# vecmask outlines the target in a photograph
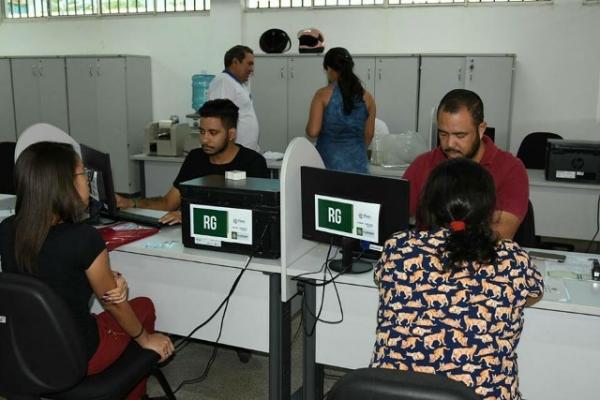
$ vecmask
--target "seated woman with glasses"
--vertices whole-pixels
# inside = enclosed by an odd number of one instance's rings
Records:
[[[117,281],[110,267],[108,253],[104,242],[94,227],[79,222],[87,205],[89,196],[89,182],[81,160],[70,144],[51,142],[39,142],[29,146],[19,156],[15,166],[16,200],[16,214],[0,222],[0,254],[2,271],[36,275],[65,300],[84,339],[88,354],[88,375],[101,372],[119,358],[132,339],[142,347],[155,351],[165,361],[174,351],[170,338],[154,332],[155,311],[151,300],[147,298],[137,298],[126,302],[126,286],[117,287]],[[90,314],[90,299],[93,293],[101,301],[106,311],[98,315]],[[145,379],[129,394],[128,399],[140,399],[145,393]]]
[[[493,180],[489,173],[476,162],[462,158],[445,161],[433,170],[422,192],[418,212],[419,229],[399,232],[386,242],[382,255],[375,268],[375,280],[379,289],[378,323],[375,347],[370,366],[439,374],[464,383],[485,399],[521,399],[518,386],[516,349],[524,322],[524,307],[543,294],[543,277],[530,262],[528,254],[511,240],[498,240],[490,225],[496,202]]]

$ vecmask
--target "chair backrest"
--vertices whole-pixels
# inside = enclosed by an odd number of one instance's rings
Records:
[[[80,335],[76,334],[78,329],[64,301],[50,288],[40,280],[30,275],[0,272],[0,393],[20,394],[29,395],[62,391],[76,384],[85,376],[87,368],[87,358],[83,341]]]
[[[0,142],[0,171],[2,171],[0,182],[0,193],[9,194],[15,194],[14,175],[14,157],[16,142]]]
[[[535,233],[535,220],[533,206],[531,202],[532,201],[528,201],[528,209],[526,214],[515,234],[513,240],[523,247],[530,247],[534,248],[539,246],[538,240]]]
[[[521,160],[527,169],[545,169],[545,156],[547,143],[549,139],[563,139],[560,135],[548,132],[533,132],[526,136],[521,143],[516,156]]]
[[[376,368],[362,368],[350,372],[338,380],[327,396],[327,400],[481,400],[479,396],[475,394],[474,390],[461,383],[440,375]]]

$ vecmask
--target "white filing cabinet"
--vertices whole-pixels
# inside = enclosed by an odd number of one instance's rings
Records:
[[[117,192],[131,193],[140,192],[139,165],[129,159],[130,155],[142,152],[144,140],[144,128],[152,119],[152,99],[150,58],[135,56],[103,56],[99,57],[67,57],[67,83],[69,98],[69,108],[70,134],[80,143],[110,154],[115,188]]]
[[[418,130],[428,135],[435,117],[434,111],[445,94],[453,89],[462,88],[474,91],[481,97],[484,105],[484,115],[488,125],[495,128],[495,142],[498,147],[505,150],[509,149],[512,82],[514,59],[514,55],[448,56],[436,56],[422,55],[421,60],[421,73],[420,78]]]
[[[30,58],[11,58],[12,68],[12,81],[14,93],[14,101],[17,136],[30,126],[36,123],[44,122],[55,126],[69,133],[65,67],[65,59],[60,57],[36,58]]]
[[[0,59],[0,142],[5,141],[16,141],[15,123],[14,116],[13,93],[10,64],[10,59]]]

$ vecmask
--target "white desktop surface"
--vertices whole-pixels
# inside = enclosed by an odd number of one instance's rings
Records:
[[[196,249],[184,247],[182,243],[181,229],[180,225],[164,227],[156,234],[128,244],[115,249],[115,252],[120,252],[167,258],[174,260],[188,261],[216,265],[238,268],[243,268],[249,256],[224,252]],[[279,259],[275,259],[253,258],[248,268],[250,270],[271,273],[281,273],[281,264]]]
[[[597,363],[600,358],[600,282],[550,278],[548,272],[556,269],[589,277],[591,269],[590,255],[579,253],[561,253],[568,255],[565,264],[535,260],[536,265],[543,271],[546,284],[546,294],[542,300],[525,310],[525,324],[518,349],[520,388],[525,399],[532,400],[564,400],[570,398],[581,400],[596,399],[598,391],[595,385],[598,373]],[[368,366],[374,346],[378,295],[372,272],[362,274],[345,274],[335,279],[343,310],[343,322],[339,324],[318,323],[316,329],[316,363],[352,369]],[[289,277],[311,272],[303,277],[322,281],[323,274],[317,272],[325,259],[328,246],[319,245],[286,269]],[[326,285],[321,318],[332,321],[339,320],[342,316],[333,285]],[[321,305],[322,288],[316,287],[317,311]]]
[[[148,295],[155,303],[157,318],[156,326],[159,331],[185,336],[198,324],[210,316],[227,295],[234,281],[248,260],[248,256],[228,253],[187,248],[181,244],[181,226],[163,228],[156,234],[120,247],[110,252],[111,267],[126,277],[130,290],[129,298]],[[280,261],[254,258],[249,265],[230,301],[224,323],[223,332],[220,343],[269,353],[269,277],[266,273],[281,273]],[[217,339],[222,310],[212,321],[194,334],[194,338],[213,342]],[[96,303],[93,310],[100,311],[100,306]]]

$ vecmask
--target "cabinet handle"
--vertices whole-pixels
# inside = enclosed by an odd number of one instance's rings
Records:
[[[100,76],[100,66],[98,63],[96,66],[96,75],[99,76]]]
[[[38,66],[38,76],[42,77],[43,75],[43,65],[40,64],[39,68]]]
[[[32,65],[31,67],[32,71],[32,75],[35,76],[37,76],[37,70],[36,65]]]
[[[473,59],[471,62],[469,66],[469,80],[472,81],[474,68],[475,68]]]
[[[90,77],[93,77],[93,67],[91,63],[89,66],[89,73]]]
[[[382,71],[380,67],[378,70],[378,78],[381,82],[382,78]]]
[[[461,81],[462,69],[463,68],[459,68],[458,71],[458,79],[459,83]]]
[[[290,76],[293,80],[294,76],[294,73],[293,68],[290,72]]]
[[[372,69],[368,68],[367,79],[369,82],[371,79],[371,70]]]
[[[284,79],[284,67],[281,67],[280,72],[281,79]]]

